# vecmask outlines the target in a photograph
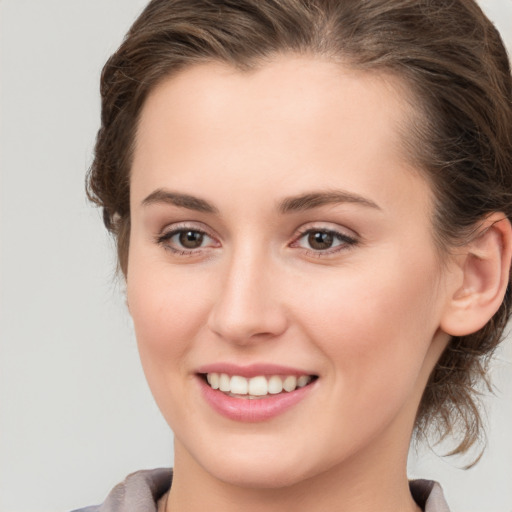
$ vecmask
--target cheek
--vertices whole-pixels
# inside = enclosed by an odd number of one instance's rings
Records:
[[[192,377],[188,363],[194,340],[207,321],[204,294],[197,292],[198,281],[182,273],[173,272],[167,264],[152,264],[149,259],[138,259],[136,254],[130,254],[130,264],[127,281],[127,295],[130,312],[133,320],[140,358],[147,382],[156,402],[169,425],[174,426],[179,425],[185,415],[193,414],[193,410],[183,410],[182,404],[187,403],[187,384]]]
[[[414,272],[411,266],[397,265],[386,265],[386,273],[375,271],[368,273],[354,271],[348,272],[341,278],[325,282],[309,292],[302,315],[304,328],[330,362],[332,372],[342,396],[350,396],[353,400],[379,407],[384,389],[389,397],[394,393],[400,400],[415,387],[428,350],[437,329],[439,318],[434,281],[435,272]],[[423,269],[434,268],[428,264]]]
[[[191,342],[207,321],[207,310],[205,298],[205,288],[199,289],[200,280],[191,278],[186,272],[172,272],[172,267],[165,263],[154,263],[148,258],[142,258],[135,252],[130,257],[130,263],[127,281],[127,297],[131,316],[133,320],[142,363],[147,373],[147,368],[160,368],[164,373],[165,367],[183,360],[183,356],[189,349]],[[148,375],[148,381],[152,376]]]

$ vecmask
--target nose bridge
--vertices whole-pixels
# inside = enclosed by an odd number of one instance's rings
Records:
[[[233,249],[232,253],[225,263],[225,267],[219,284],[219,288],[215,303],[212,308],[209,321],[210,327],[216,334],[232,342],[243,343],[251,342],[257,338],[267,338],[279,335],[286,329],[286,318],[279,299],[279,281],[276,277],[275,265],[269,252],[260,247],[255,247],[250,242],[246,242]]]

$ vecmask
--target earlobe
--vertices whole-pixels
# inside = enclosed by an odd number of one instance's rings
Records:
[[[455,285],[442,319],[441,328],[447,333],[453,336],[464,336],[475,332],[482,328],[496,312],[501,304],[508,285],[512,254],[512,228],[510,222],[503,213],[494,213],[485,219],[478,227],[477,233],[462,249],[463,253],[459,262],[461,279]]]

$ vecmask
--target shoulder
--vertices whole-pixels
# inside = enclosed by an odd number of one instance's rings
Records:
[[[170,487],[172,480],[172,469],[166,468],[147,470],[138,471],[127,476],[125,480],[114,487],[102,505],[90,506],[72,511],[75,512],[156,512],[157,503],[160,498]]]
[[[418,480],[413,480],[409,482],[411,493],[414,499],[424,512],[450,512],[449,508],[444,496],[443,491],[439,483],[433,481],[420,479]]]

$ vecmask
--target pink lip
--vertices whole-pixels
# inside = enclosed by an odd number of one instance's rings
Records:
[[[240,422],[260,422],[269,420],[283,413],[303,400],[310,393],[317,383],[317,380],[306,386],[290,392],[284,392],[274,395],[267,395],[263,398],[254,399],[240,398],[229,396],[223,392],[211,388],[202,377],[198,376],[197,380],[199,383],[201,393],[205,400],[216,412],[229,419]],[[235,373],[237,376],[241,373]]]
[[[236,375],[248,378],[259,376],[282,375],[293,375],[297,376],[306,375],[312,375],[312,373],[307,371],[285,366],[263,363],[247,365],[238,365],[230,363],[214,363],[212,364],[204,365],[197,369],[197,373],[203,374],[212,373],[225,373],[229,375]]]

